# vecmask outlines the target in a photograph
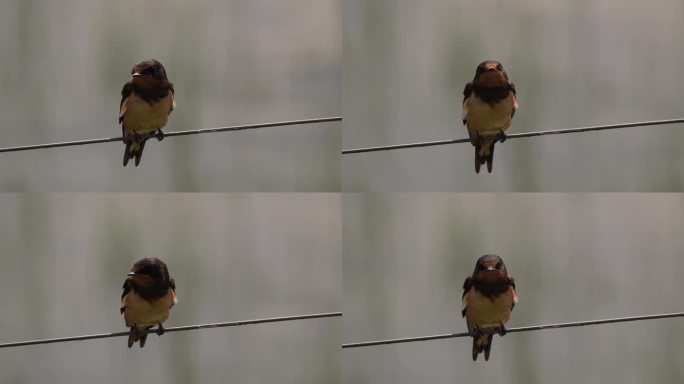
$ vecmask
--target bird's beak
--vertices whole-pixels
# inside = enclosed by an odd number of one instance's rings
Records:
[[[487,272],[491,272],[496,270],[496,268],[489,266],[487,268]]]
[[[128,273],[127,277],[128,276],[135,276],[135,272],[132,272]]]
[[[487,67],[486,69],[486,73],[487,72],[497,71],[496,67]]]
[[[137,72],[136,72],[131,75],[134,77],[138,77],[143,75]]]

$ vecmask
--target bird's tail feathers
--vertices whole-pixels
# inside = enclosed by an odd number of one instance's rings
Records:
[[[140,344],[140,348],[143,348],[145,344],[148,335],[146,331],[141,331],[139,330],[135,327],[131,327],[130,330],[128,340],[128,347],[131,348],[135,342],[139,342]]]
[[[486,159],[488,173],[492,173],[493,163],[493,156],[494,152],[495,142],[491,142],[491,146],[490,144],[489,149]]]
[[[494,142],[483,142],[475,146],[475,167],[476,173],[479,173],[481,165],[486,163],[488,171],[490,174],[492,171],[493,162]]]
[[[493,334],[490,334],[486,336],[483,336],[483,347],[484,351],[485,361],[488,361],[489,359],[491,346],[493,338]]]
[[[138,166],[141,160],[142,154],[145,144],[146,140],[139,142],[133,140],[129,141],[131,142],[126,143],[126,147],[123,160],[123,167],[127,166],[128,162],[131,158],[135,159],[134,166]]]
[[[472,355],[473,361],[476,361],[477,357],[480,353],[484,352],[485,361],[489,360],[491,346],[493,335],[491,334],[485,334],[473,338]]]

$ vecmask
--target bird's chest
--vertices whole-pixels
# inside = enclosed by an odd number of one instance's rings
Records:
[[[498,134],[503,130],[507,129],[511,124],[511,118],[514,103],[512,93],[508,97],[494,104],[490,104],[483,101],[476,95],[468,99],[468,110],[466,122],[469,128],[475,130],[481,134]]]
[[[149,103],[141,98],[133,92],[126,101],[126,111],[123,118],[123,122],[125,129],[142,134],[151,133],[160,129],[166,125],[171,108],[171,93],[159,100]]]
[[[175,293],[169,288],[167,295],[159,299],[152,302],[145,300],[141,297],[133,290],[126,296],[124,306],[125,304],[124,318],[128,326],[135,326],[140,329],[144,329],[150,326],[162,323],[168,319],[170,309],[176,301]]]
[[[510,319],[512,306],[514,301],[513,289],[509,287],[509,290],[494,298],[490,298],[483,295],[473,288],[468,294],[466,315],[467,321],[469,325],[477,325],[481,328],[495,327],[506,322]]]

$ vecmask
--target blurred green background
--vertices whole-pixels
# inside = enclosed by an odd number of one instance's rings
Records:
[[[370,195],[349,194],[343,198],[344,343],[467,331],[460,310],[463,280],[472,273],[477,257],[487,253],[500,254],[516,282],[520,303],[515,307],[509,327],[682,311],[681,272],[684,268],[684,215],[684,197],[678,194],[420,194]],[[680,361],[684,352],[684,319],[669,319],[510,334],[494,340],[489,363],[471,361],[471,340],[464,338],[349,349],[343,351],[344,383],[626,383],[683,383],[684,369]]]
[[[0,147],[118,136],[122,133],[118,121],[121,86],[130,79],[130,68],[145,56],[161,60],[176,88],[177,109],[172,113],[166,131],[173,131],[341,115],[341,21],[339,1],[271,0],[233,1],[208,0],[190,1],[88,1],[8,0],[0,2],[0,124],[4,130]],[[340,123],[319,124],[170,138],[160,143],[153,140],[146,147],[140,169],[122,168],[123,143],[113,143],[3,154],[0,169],[0,191],[202,191],[268,192],[273,191],[338,191],[340,187]]]
[[[119,309],[122,283],[135,259],[155,255],[166,261],[177,286],[178,302],[165,326],[173,326],[341,311],[341,196],[330,194],[62,194],[32,195],[0,194],[0,243],[4,244],[0,273],[0,342],[126,331]],[[128,349],[124,337],[4,349],[0,349],[0,383],[220,383],[337,383],[340,376],[340,318],[331,318],[172,333],[161,336],[151,335],[144,349]]]
[[[477,64],[486,59],[500,59],[517,88],[520,107],[508,132],[513,133],[683,117],[681,96],[684,50],[679,37],[684,35],[684,2],[677,0],[655,0],[647,3],[635,0],[564,1],[446,0],[348,0],[343,3],[343,148],[352,148],[462,138],[468,137],[460,117],[463,86],[473,78]],[[513,140],[496,147],[493,175],[475,174],[473,164],[474,150],[470,144],[461,144],[343,156],[344,190],[385,192],[518,191],[596,192],[601,191],[684,191],[684,127],[680,125],[648,127]]]

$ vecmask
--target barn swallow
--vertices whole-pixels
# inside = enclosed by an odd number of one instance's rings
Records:
[[[510,318],[512,310],[518,300],[515,290],[515,283],[513,278],[509,276],[505,265],[499,256],[489,254],[478,258],[473,274],[464,281],[461,312],[466,319],[468,330],[473,336],[472,357],[474,362],[477,358],[478,354],[484,351],[485,361],[489,359],[491,344],[494,332],[498,332],[503,337],[506,332],[504,325]]]
[[[462,121],[467,127],[471,142],[475,148],[475,170],[479,174],[481,164],[487,163],[488,172],[492,173],[494,147],[497,140],[504,142],[506,138],[504,131],[510,127],[512,119],[518,106],[516,98],[516,90],[514,84],[509,81],[508,76],[501,63],[489,59],[479,64],[473,81],[466,84],[464,91],[464,98],[462,108]]]
[[[160,337],[164,332],[162,323],[168,319],[171,307],[177,303],[174,280],[170,277],[166,264],[158,258],[153,257],[140,259],[133,265],[124,283],[121,300],[120,311],[124,317],[126,326],[130,328],[128,343],[129,348],[138,340],[140,347],[144,347],[147,336],[147,331],[155,325],[159,327],[157,333]]]
[[[165,69],[161,63],[153,59],[146,59],[135,65],[132,69],[132,80],[124,85],[122,92],[122,99],[120,105],[119,123],[122,124],[123,140],[126,145],[123,161],[125,167],[130,159],[135,157],[135,165],[138,166],[140,162],[145,143],[151,134],[156,133],[157,140],[162,140],[164,136],[161,130],[167,123],[169,114],[175,107],[175,96],[173,84],[168,81]]]

